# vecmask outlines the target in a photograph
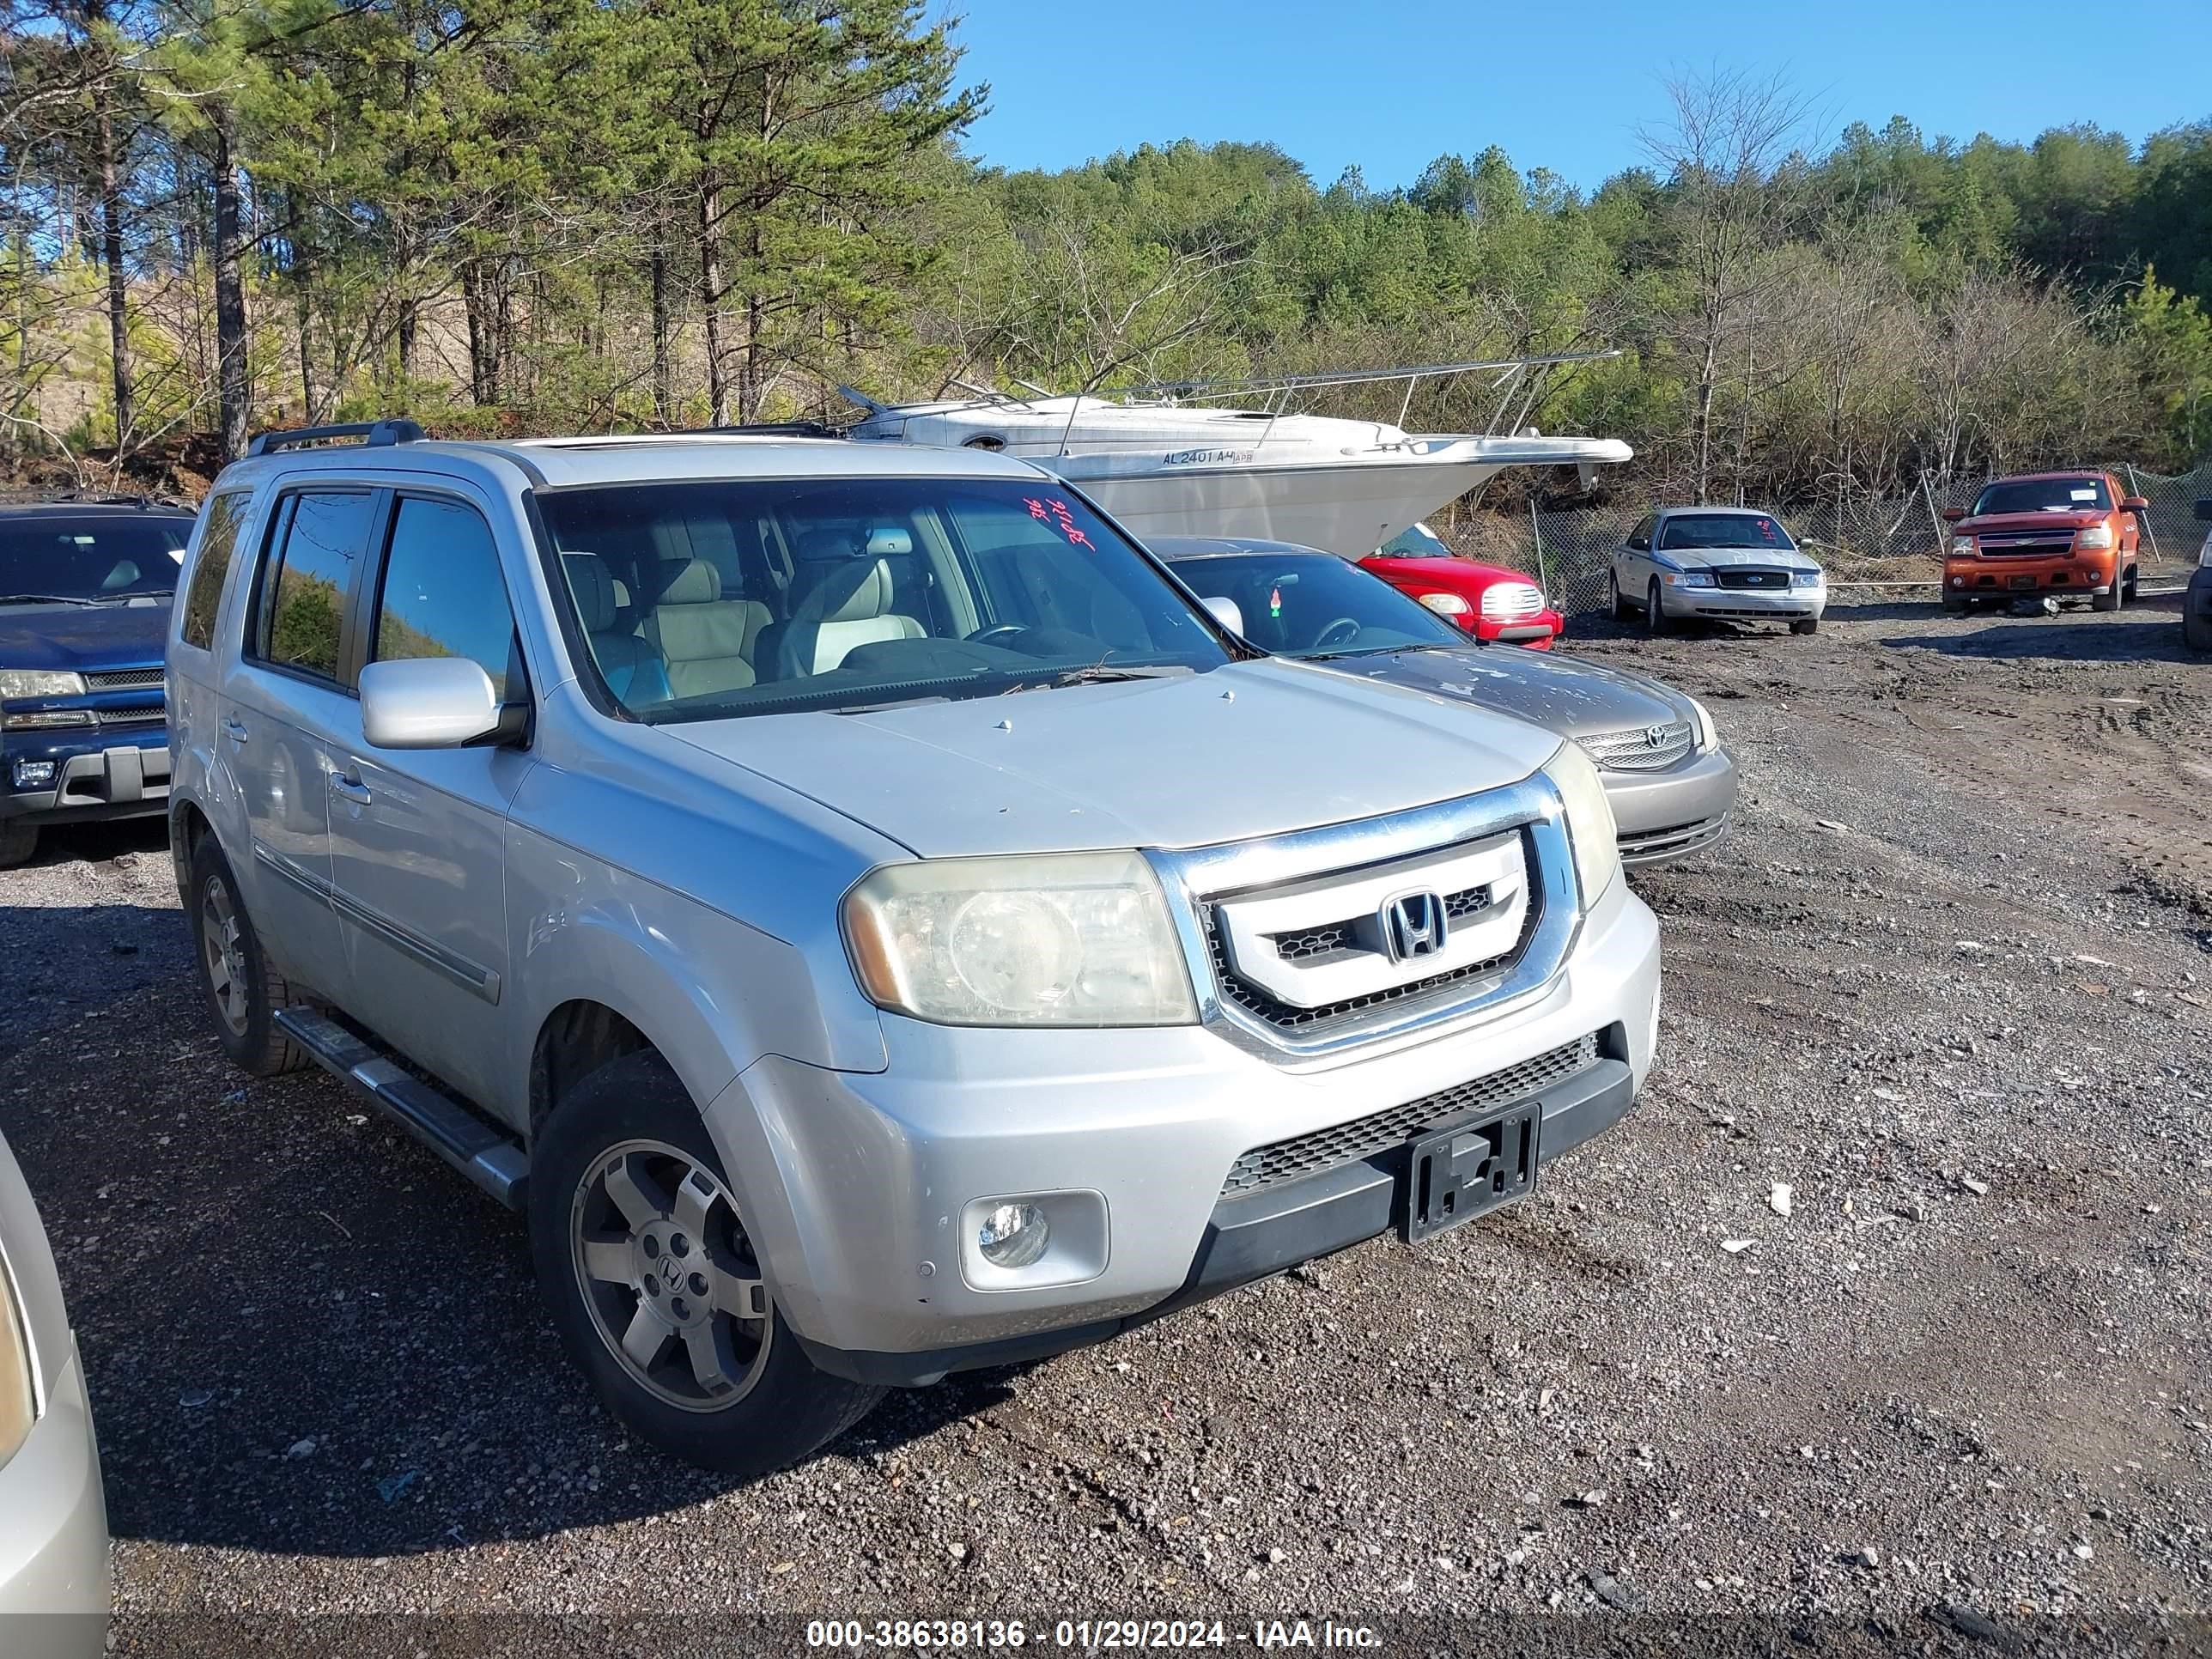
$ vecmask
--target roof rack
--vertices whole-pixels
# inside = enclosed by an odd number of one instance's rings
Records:
[[[254,437],[248,445],[247,456],[252,457],[321,442],[349,439],[362,439],[368,447],[380,447],[424,441],[424,429],[412,420],[392,419],[371,422],[345,423],[270,431]]]
[[[714,425],[694,430],[705,434],[719,435],[753,435],[837,439],[846,435],[842,429],[817,421],[796,421],[785,422],[764,422]]]

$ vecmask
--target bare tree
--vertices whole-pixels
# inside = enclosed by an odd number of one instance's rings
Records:
[[[1759,311],[1780,277],[1780,268],[1768,257],[1802,220],[1808,207],[1795,160],[1797,141],[1810,122],[1809,105],[1778,76],[1759,79],[1739,70],[1717,69],[1701,76],[1677,75],[1664,82],[1672,115],[1666,125],[1638,131],[1638,140],[1667,176],[1664,212],[1676,262],[1693,285],[1693,303],[1676,331],[1695,368],[1691,439],[1694,499],[1705,502],[1711,485],[1715,398],[1731,338]]]

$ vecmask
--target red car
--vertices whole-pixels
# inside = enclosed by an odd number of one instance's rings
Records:
[[[2124,494],[2111,473],[2087,471],[2026,475],[1993,481],[1984,487],[1971,509],[1948,508],[1942,516],[1951,524],[1952,541],[1944,562],[1943,607],[1955,615],[1978,602],[2030,599],[2087,599],[2095,611],[2118,611],[2133,593],[2136,580],[2140,515],[2149,508],[2147,499]]]
[[[1520,572],[1474,562],[1455,555],[1446,543],[1425,525],[1417,525],[1393,538],[1359,564],[1364,568],[1479,639],[1545,649],[1564,632],[1564,617],[1548,605],[1540,587]]]

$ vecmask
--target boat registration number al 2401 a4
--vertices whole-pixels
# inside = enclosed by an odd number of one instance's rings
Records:
[[[1168,453],[1164,456],[1162,465],[1170,467],[1210,464],[1249,464],[1255,456],[1251,449],[1222,448],[1196,448]]]

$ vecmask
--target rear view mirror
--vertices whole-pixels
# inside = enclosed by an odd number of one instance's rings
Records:
[[[1957,507],[1948,507],[1941,509],[1941,517],[1944,521],[1954,524],[1964,520],[1967,515],[1966,509]]]
[[[360,696],[363,737],[368,744],[382,749],[407,750],[459,747],[494,734],[501,726],[501,708],[490,678],[480,665],[471,659],[449,657],[403,659],[370,664],[361,672]]]
[[[1207,611],[1230,632],[1241,637],[1245,630],[1241,609],[1235,601],[1224,596],[1206,597],[1202,601]]]
[[[2131,513],[2141,514],[2149,511],[2150,504],[2148,499],[2138,495],[2124,498],[2120,504],[2121,509]]]

